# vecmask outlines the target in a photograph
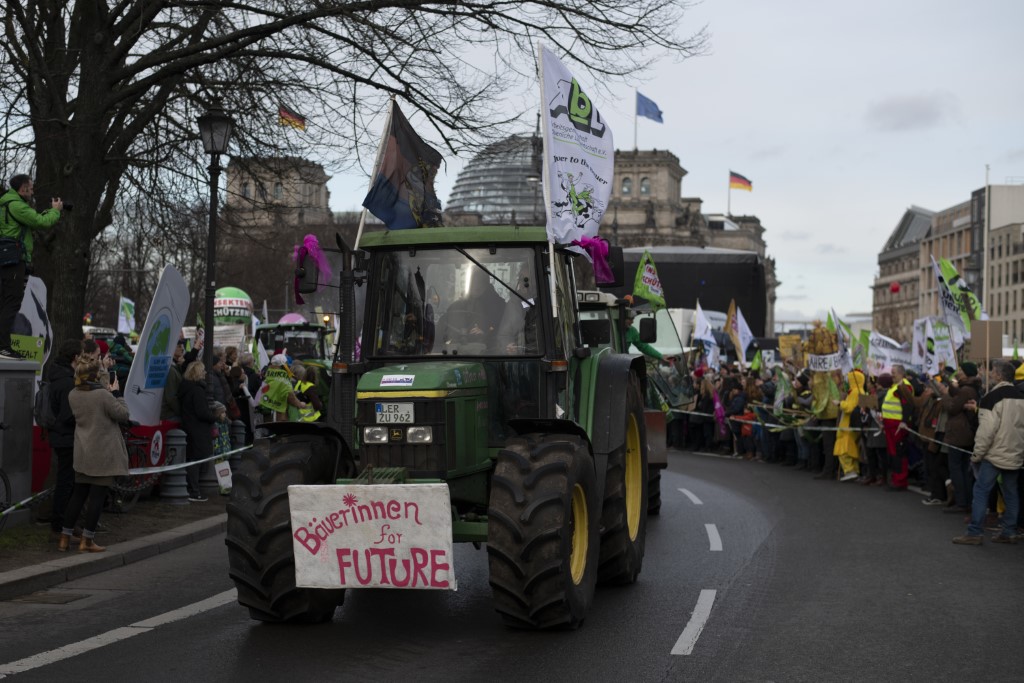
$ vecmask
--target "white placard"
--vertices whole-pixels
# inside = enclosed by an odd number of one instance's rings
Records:
[[[808,354],[808,369],[812,371],[823,372],[830,372],[841,368],[841,357],[839,353],[832,353],[834,354],[820,355]]]
[[[453,558],[451,507],[447,483],[431,484],[288,486],[297,587],[314,588],[381,588],[457,590]]]

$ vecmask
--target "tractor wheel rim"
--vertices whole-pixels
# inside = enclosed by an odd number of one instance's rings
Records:
[[[627,524],[630,541],[635,541],[639,532],[642,505],[643,481],[641,450],[639,430],[635,415],[630,414],[627,423],[625,450],[625,469],[624,476]]]
[[[570,571],[572,580],[575,585],[579,585],[582,581],[586,570],[589,542],[589,522],[587,506],[587,496],[581,485],[577,484],[573,488],[571,504],[571,536]]]

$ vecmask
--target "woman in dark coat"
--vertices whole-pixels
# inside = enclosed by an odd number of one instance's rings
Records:
[[[75,421],[73,461],[75,473],[75,486],[64,513],[62,533],[58,543],[58,551],[65,551],[69,548],[75,523],[82,509],[86,509],[82,537],[78,550],[82,552],[103,552],[105,548],[96,544],[93,539],[107,494],[116,477],[128,475],[128,454],[119,424],[129,421],[129,411],[120,393],[117,380],[108,386],[106,373],[98,362],[83,362],[76,367],[75,387],[69,394],[68,399]]]
[[[206,370],[202,362],[197,360],[189,364],[185,371],[179,390],[182,427],[187,436],[186,447],[186,462],[194,462],[213,456],[213,443],[212,428],[216,418],[208,403],[206,384]],[[200,466],[186,468],[186,478],[189,502],[203,502],[207,500],[202,494],[199,487]]]

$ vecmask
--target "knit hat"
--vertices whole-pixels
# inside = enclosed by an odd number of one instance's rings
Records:
[[[893,384],[893,376],[889,373],[883,373],[877,377],[877,382],[878,386],[887,389],[891,388]]]
[[[101,356],[106,356],[109,352],[109,346],[107,342],[103,340],[96,340],[96,343],[101,353]]]
[[[1015,371],[1014,379],[1018,381],[1024,380],[1024,363],[1018,367]]]
[[[270,365],[277,366],[287,366],[287,356],[283,354],[277,354],[272,357],[270,361]]]
[[[961,368],[966,376],[970,377],[974,377],[978,375],[978,366],[974,363],[969,361],[961,363]]]

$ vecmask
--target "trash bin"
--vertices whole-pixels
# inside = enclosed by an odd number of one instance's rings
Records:
[[[0,467],[5,473],[11,487],[10,504],[32,496],[32,441],[33,419],[32,410],[38,364],[32,361],[0,359]],[[24,509],[5,515],[7,526],[30,522],[30,510]]]

